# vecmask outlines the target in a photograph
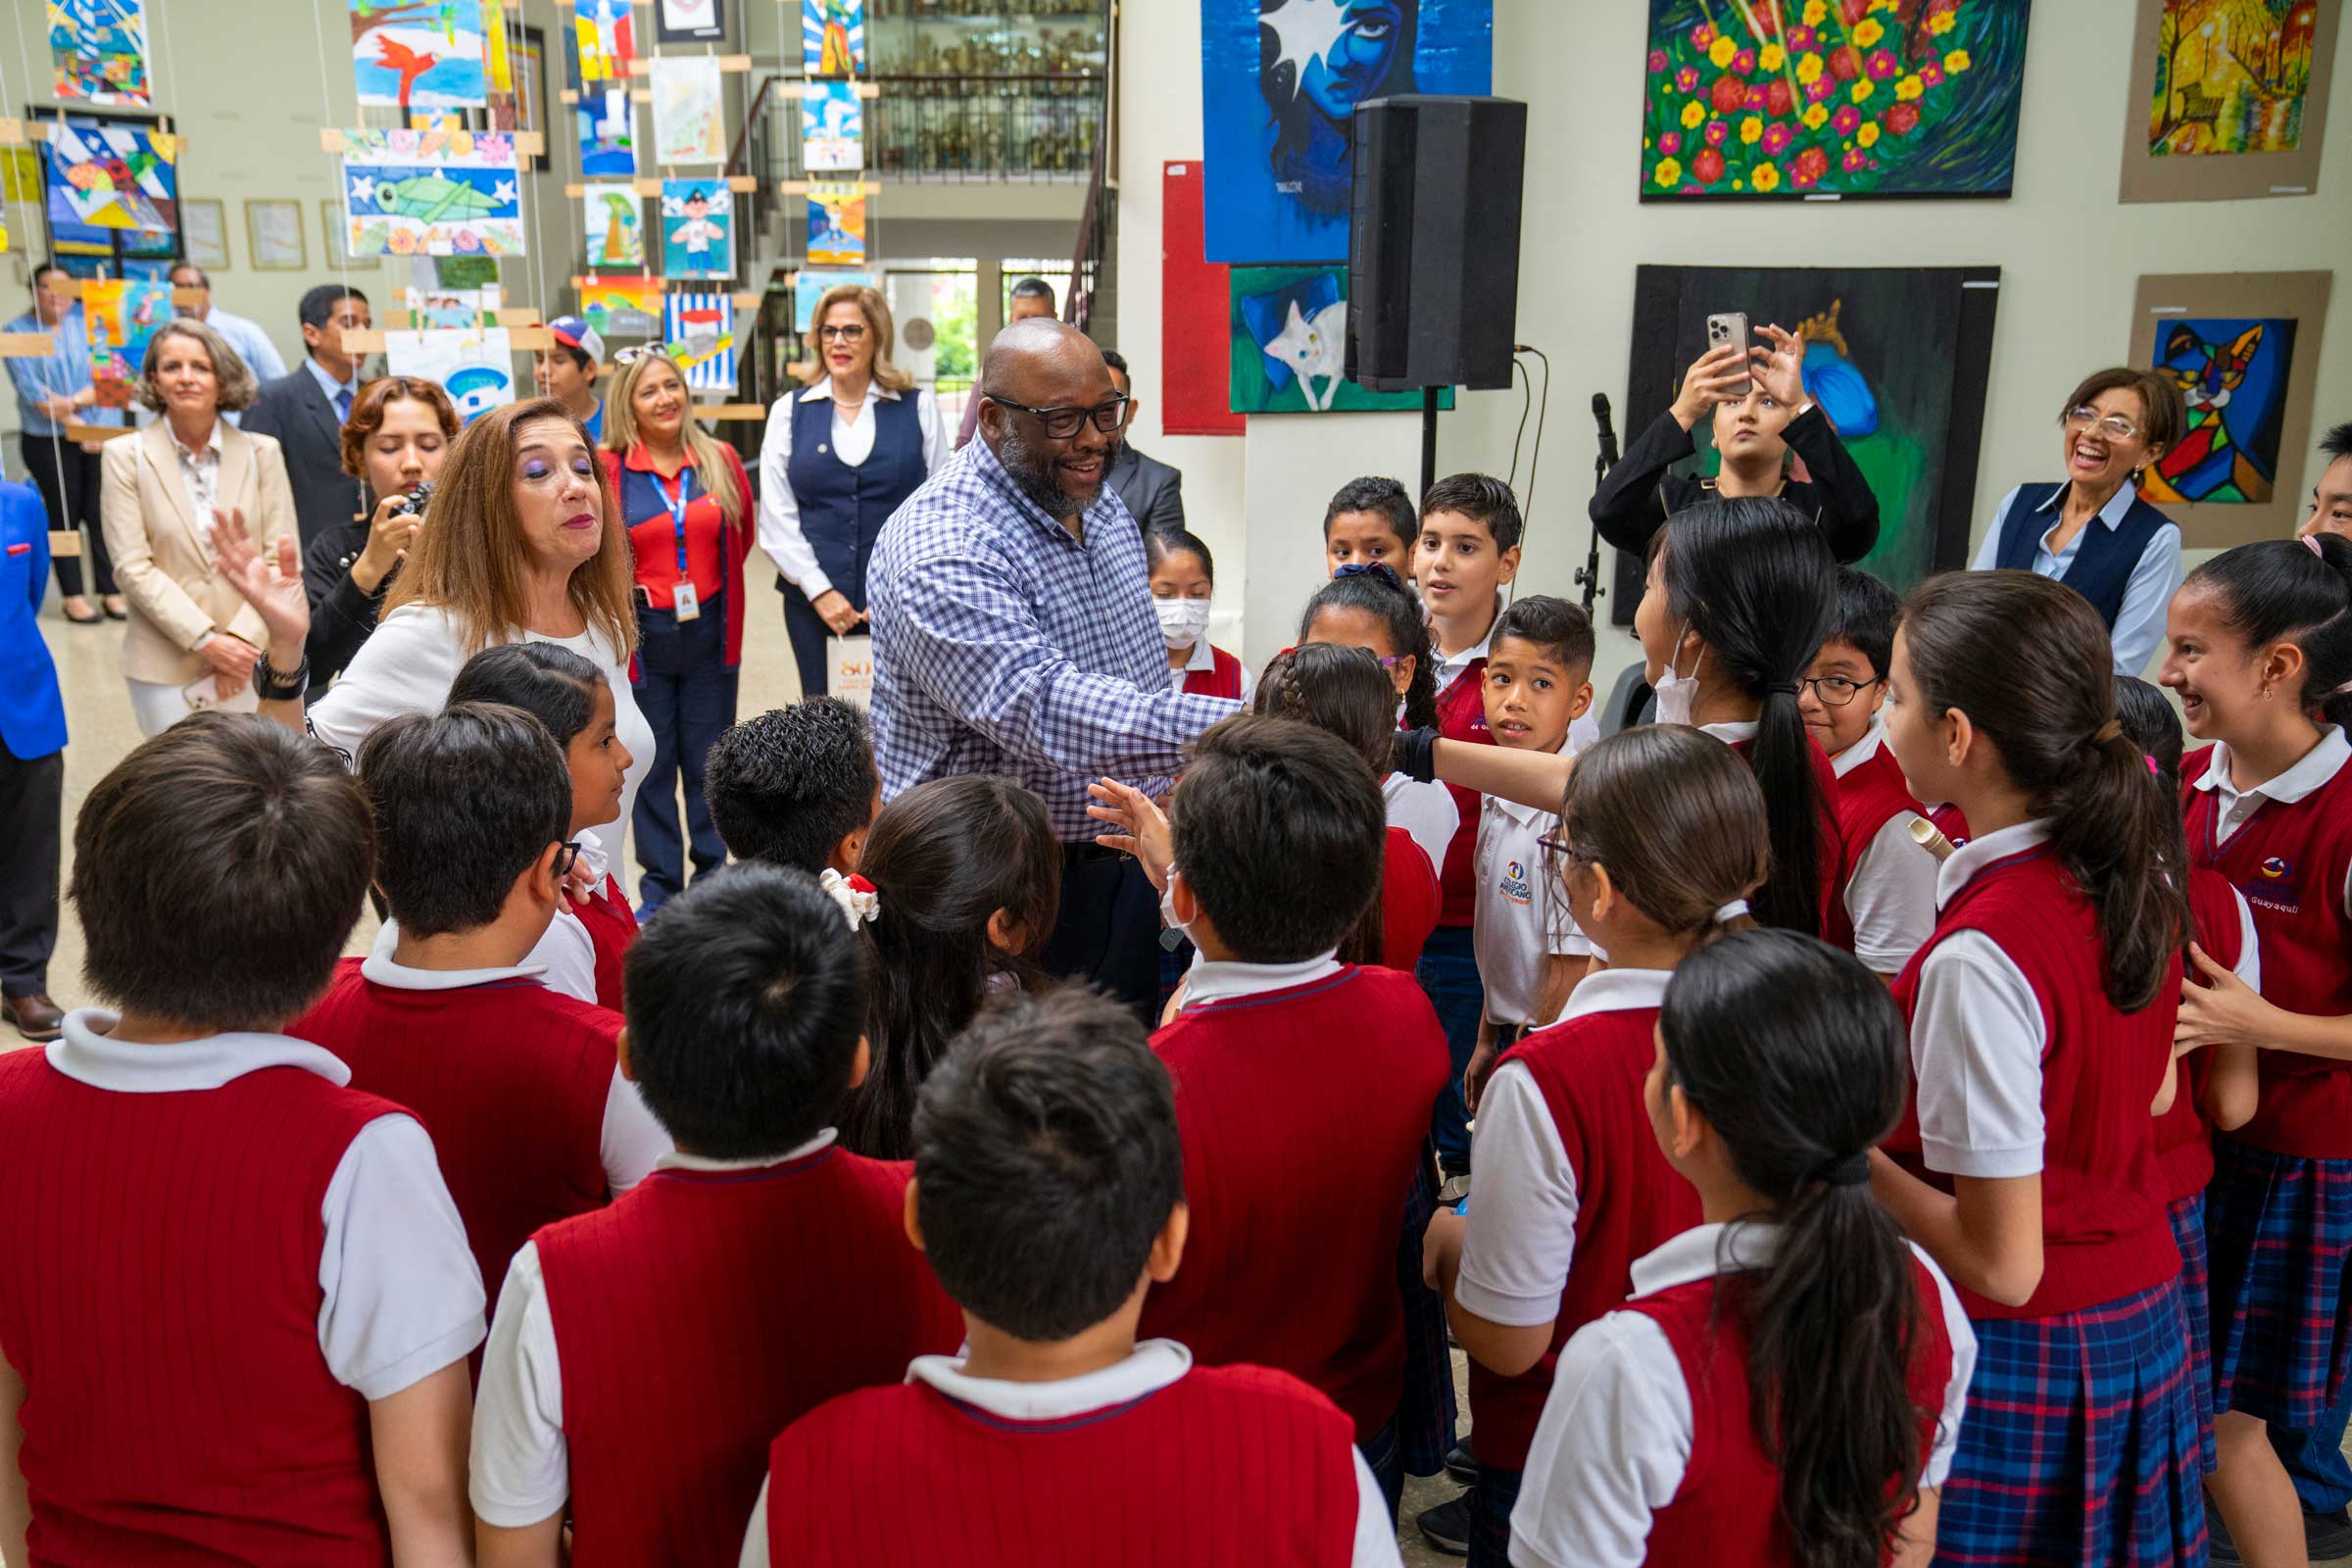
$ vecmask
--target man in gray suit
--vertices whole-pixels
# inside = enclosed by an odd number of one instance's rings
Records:
[[[1120,497],[1144,530],[1185,527],[1185,514],[1180,491],[1181,473],[1172,466],[1141,453],[1122,435],[1103,483]],[[1130,422],[1138,406],[1132,396],[1130,375],[1126,360],[1117,351],[1105,348],[1102,354],[1119,395],[1129,398]]]
[[[360,386],[359,353],[344,350],[343,332],[368,329],[372,321],[367,296],[347,286],[329,283],[307,290],[299,306],[300,327],[309,357],[291,372],[263,386],[257,404],[245,414],[242,426],[247,432],[270,435],[280,443],[294,495],[299,532],[304,549],[321,532],[366,511],[360,481],[342,470],[341,430]]]

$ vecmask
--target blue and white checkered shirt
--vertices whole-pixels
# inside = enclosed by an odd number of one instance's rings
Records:
[[[1152,608],[1145,552],[1132,515],[1107,484],[1082,517],[1083,543],[1022,494],[984,441],[976,438],[931,475],[883,526],[868,572],[875,663],[872,709],[878,760],[886,798],[939,776],[991,773],[1012,778],[1042,797],[1060,840],[1087,843],[1102,828],[1086,815],[1088,785],[1107,774],[1157,796],[1164,793],[1190,740],[1242,708],[1234,701],[1172,692],[1163,638]]]

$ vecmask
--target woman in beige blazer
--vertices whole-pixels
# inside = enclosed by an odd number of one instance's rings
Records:
[[[214,329],[194,319],[176,319],[160,328],[148,345],[138,396],[163,417],[141,431],[110,440],[103,449],[101,514],[105,534],[129,610],[122,657],[135,719],[143,735],[153,736],[198,708],[255,709],[252,669],[268,638],[262,621],[216,567],[211,531],[216,524],[243,529],[263,550],[273,553],[275,537],[296,531],[294,504],[279,443],[270,436],[243,432],[219,416],[251,407],[258,391],[251,371]]]

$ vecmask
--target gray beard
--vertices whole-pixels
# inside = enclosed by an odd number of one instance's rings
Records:
[[[1064,490],[1055,478],[1053,459],[1041,455],[1026,444],[1017,432],[1007,429],[1002,438],[997,454],[1000,464],[1023,495],[1050,516],[1058,520],[1080,514],[1085,508]]]

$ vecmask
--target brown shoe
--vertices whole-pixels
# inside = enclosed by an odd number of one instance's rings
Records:
[[[62,1024],[65,1014],[44,992],[25,996],[8,996],[0,999],[0,1010],[21,1035],[34,1042],[54,1040],[62,1034]]]

